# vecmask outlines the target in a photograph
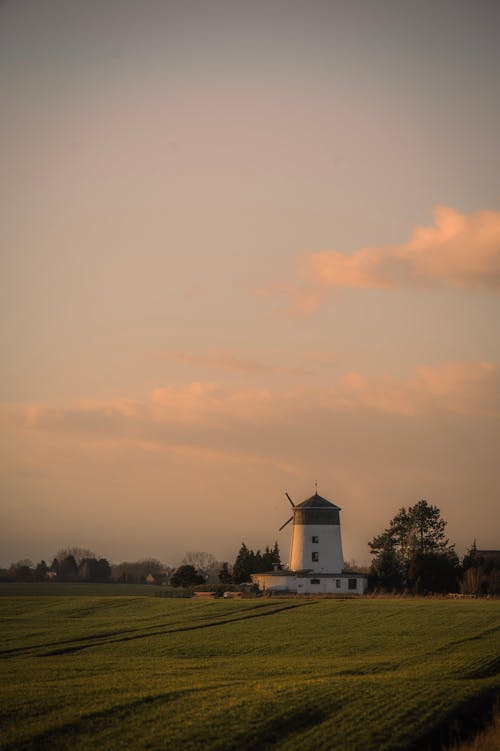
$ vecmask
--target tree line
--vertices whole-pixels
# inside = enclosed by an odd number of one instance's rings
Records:
[[[147,558],[136,561],[113,564],[106,559],[98,556],[89,549],[77,547],[63,548],[58,551],[50,564],[43,559],[35,565],[29,558],[12,563],[9,568],[0,571],[0,581],[37,582],[49,580],[67,582],[96,582],[145,583],[168,584],[172,586],[187,587],[205,584],[236,585],[250,581],[250,573],[273,570],[275,566],[281,567],[280,553],[276,541],[273,547],[266,546],[264,552],[251,550],[243,542],[233,564],[227,561],[219,562],[213,554],[200,551],[186,553],[179,567],[174,569],[153,558]]]
[[[442,518],[440,510],[425,500],[421,500],[412,506],[402,508],[390,521],[388,527],[368,543],[373,557],[368,573],[370,591],[419,594],[458,592],[470,595],[500,595],[500,559],[497,551],[482,551],[473,543],[461,561],[445,534],[446,521]],[[49,565],[43,560],[36,564],[27,558],[12,564],[10,568],[0,572],[0,580],[30,582],[49,580],[71,582],[115,582],[168,584],[175,587],[189,587],[206,585],[235,586],[251,581],[251,574],[283,569],[278,543],[255,551],[242,542],[234,562],[218,561],[213,554],[199,551],[186,553],[180,565],[174,569],[153,558],[114,564],[85,548],[74,547],[60,549]],[[351,563],[344,568],[353,569]]]
[[[494,550],[490,556],[478,550],[475,542],[471,545],[461,563],[454,547],[445,536],[446,521],[442,518],[439,508],[430,504],[424,499],[412,506],[401,508],[383,532],[373,538],[369,543],[373,558],[369,574],[370,590],[389,592],[403,592],[422,595],[430,593],[460,593],[475,595],[500,595],[500,562]]]

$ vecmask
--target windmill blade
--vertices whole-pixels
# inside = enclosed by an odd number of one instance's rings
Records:
[[[281,531],[293,520],[293,516],[292,515],[279,529],[279,531]]]
[[[287,492],[285,490],[285,494],[290,503],[293,508],[295,508],[295,504],[294,503]]]

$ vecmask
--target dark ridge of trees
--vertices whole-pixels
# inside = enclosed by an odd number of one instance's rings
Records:
[[[95,552],[89,549],[77,546],[73,546],[59,549],[55,557],[60,563],[69,557],[73,557],[78,567],[84,559],[97,559],[97,556]]]
[[[229,574],[229,563],[218,561],[214,554],[201,551],[191,552],[186,553],[180,565],[193,565],[197,573],[202,575],[207,584],[217,584],[221,582],[220,578],[220,574],[224,566],[228,567],[227,573]]]
[[[273,570],[275,566],[282,568],[278,544],[276,541],[272,549],[268,545],[262,554],[259,549],[255,552],[247,547],[243,541],[233,566],[233,583],[238,584],[251,581],[250,577],[252,573],[261,573]]]
[[[233,578],[232,571],[230,570],[228,562],[223,562],[220,569],[218,575],[219,583],[228,585],[233,582]]]
[[[170,584],[175,587],[185,587],[187,588],[196,585],[205,583],[205,578],[202,574],[198,573],[195,567],[189,564],[184,564],[176,569],[170,579]]]
[[[148,576],[156,577],[164,571],[164,566],[159,560],[152,558],[146,558],[133,562],[124,562],[117,564],[111,566],[111,578],[116,581],[131,583],[138,583],[145,582]]]
[[[464,557],[462,564],[463,573],[460,588],[461,592],[464,594],[480,596],[489,595],[500,595],[500,554],[496,551],[483,551],[478,549],[475,540]]]
[[[69,582],[80,581],[109,581],[111,570],[109,562],[104,558],[83,558],[78,565],[74,555],[69,554],[59,559],[56,555],[49,567],[44,559],[35,565],[27,558],[12,564],[2,577],[4,581],[34,582],[50,580]]]
[[[66,556],[66,557],[59,561],[59,571],[58,578],[62,581],[75,581],[78,577],[78,566],[75,557],[71,554]]]
[[[407,510],[403,507],[390,522],[389,527],[369,542],[373,559],[370,571],[371,588],[399,592],[405,591],[415,594],[425,594],[429,592],[458,592],[461,571],[460,563],[453,546],[445,536],[446,521],[441,518],[440,510],[425,500],[421,500]]]
[[[461,562],[445,534],[446,521],[442,517],[439,509],[422,499],[412,507],[401,508],[389,523],[388,527],[369,542],[373,558],[369,571],[370,588],[375,591],[402,592],[417,594],[456,592],[471,596],[500,596],[500,552],[493,550],[479,550],[474,540]],[[98,557],[86,548],[69,547],[60,549],[49,565],[44,559],[35,564],[28,558],[13,562],[8,569],[0,569],[0,581],[13,582],[66,581],[149,583],[168,583],[172,570],[153,557],[111,565],[107,559]],[[278,543],[255,552],[242,543],[233,565],[226,561],[220,563],[213,554],[204,552],[187,552],[180,566],[173,573],[171,581],[181,582],[177,586],[211,585],[229,587],[250,581],[251,574],[272,571],[275,567],[282,568]],[[346,569],[363,571],[353,560],[345,563]]]

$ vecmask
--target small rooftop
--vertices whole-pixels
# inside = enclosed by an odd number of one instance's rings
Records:
[[[296,508],[302,509],[307,508],[327,508],[339,510],[341,508],[326,499],[322,497],[316,492],[313,496],[296,505],[295,509]]]

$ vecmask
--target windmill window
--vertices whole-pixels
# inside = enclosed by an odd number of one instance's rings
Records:
[[[312,561],[314,562],[318,562],[319,560],[319,553],[317,552],[313,552],[312,555]]]
[[[348,588],[349,590],[353,590],[357,589],[357,579],[349,579],[348,582]]]
[[[320,583],[320,579],[311,579],[310,581],[311,585],[319,585]]]
[[[312,543],[319,543],[319,536],[312,536]]]

